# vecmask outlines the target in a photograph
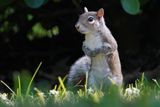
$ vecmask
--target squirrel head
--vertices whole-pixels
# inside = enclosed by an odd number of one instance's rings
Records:
[[[83,34],[88,34],[94,32],[98,30],[105,24],[103,16],[104,16],[104,9],[102,8],[97,11],[98,12],[92,11],[88,11],[88,10],[85,6],[84,11],[84,13],[79,16],[79,19],[75,26],[78,31]]]

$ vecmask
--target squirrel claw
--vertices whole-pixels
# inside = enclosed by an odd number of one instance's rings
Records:
[[[99,53],[99,49],[91,50],[87,47],[84,45],[83,45],[82,49],[83,51],[87,56],[94,57]]]
[[[83,45],[82,49],[84,53],[88,56],[91,56],[91,52],[89,48],[84,45]]]
[[[107,43],[104,43],[101,48],[102,53],[107,54],[107,55],[110,54],[112,50],[111,49],[111,45]]]

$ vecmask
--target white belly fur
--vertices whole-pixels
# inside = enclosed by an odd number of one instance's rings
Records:
[[[101,53],[97,55],[96,56],[91,58],[91,71],[89,73],[90,78],[89,79],[90,84],[94,85],[92,84],[96,83],[97,79],[100,80],[104,79],[106,76],[110,75],[111,72],[110,71],[105,55],[102,53]],[[97,48],[100,48],[102,45],[102,43],[101,39],[98,35],[96,36],[90,35],[86,35],[86,41],[85,39],[84,43],[89,49],[93,50]]]
[[[103,72],[105,68],[106,71],[106,68],[110,68],[108,67],[108,63],[107,63],[105,55],[102,53],[101,53],[97,55],[96,56],[91,58],[91,60],[93,68],[96,68],[94,69],[98,70],[99,74],[102,70]],[[97,48],[101,48],[102,44],[103,44],[101,40],[100,35],[93,34],[95,35],[91,34],[93,35],[86,35],[85,37],[85,41],[84,42],[85,46],[86,46],[91,50],[95,50]]]
[[[91,72],[96,76],[100,78],[102,78],[108,75],[110,75],[111,72],[110,71],[109,66],[106,59],[104,54],[99,54],[95,57],[92,57],[91,60],[91,71],[89,72]]]
[[[96,48],[100,48],[102,46],[102,42],[100,36],[88,35],[87,36],[86,34],[84,43],[89,49],[94,50]]]
[[[109,68],[108,64],[104,55],[105,54],[100,54],[96,55],[96,57],[92,57],[91,60],[91,68],[89,72],[89,76],[88,80],[89,78],[88,82],[90,87],[95,87],[95,85],[98,89],[98,87],[100,88],[102,84],[106,84],[107,82],[107,84],[111,81],[107,78],[109,77],[113,76],[112,75]]]

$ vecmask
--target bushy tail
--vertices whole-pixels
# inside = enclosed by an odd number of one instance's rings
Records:
[[[79,83],[85,79],[86,72],[88,72],[90,70],[91,60],[88,56],[84,56],[79,59],[72,65],[68,75],[68,85],[73,86],[79,85],[77,84]]]

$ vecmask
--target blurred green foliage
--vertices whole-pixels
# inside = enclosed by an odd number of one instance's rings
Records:
[[[123,8],[127,13],[135,15],[136,14],[140,13],[141,12],[140,8],[140,4],[139,0],[121,0],[121,3]]]
[[[14,90],[15,92],[21,95],[25,95],[25,93],[26,93],[29,82],[31,80],[31,76],[27,70],[23,70],[21,73],[15,72],[13,75]],[[20,80],[20,84],[18,78],[18,76]]]
[[[0,31],[0,33],[7,32],[10,30],[14,30],[16,32],[18,28],[16,28],[16,25],[13,25],[13,27],[11,27],[10,22],[6,19],[11,15],[15,13],[15,12],[14,8],[10,7],[9,7],[5,9],[4,12],[0,14],[0,21],[2,21],[4,22],[1,22]]]
[[[27,5],[32,8],[38,8],[43,5],[46,1],[49,1],[47,0],[24,0]]]
[[[46,37],[53,38],[51,37],[55,36],[59,35],[59,29],[58,25],[54,25],[48,28],[44,27],[43,24],[45,24],[41,21],[36,21],[36,18],[38,18],[34,16],[35,14],[31,12],[27,12],[26,9],[24,13],[19,13],[25,15],[25,17],[21,15],[19,15],[17,8],[19,8],[21,8],[17,6],[17,7],[15,5],[19,5],[20,2],[20,6],[25,6],[25,8],[32,9],[40,8],[40,7],[44,5],[49,1],[47,0],[26,0],[22,1],[6,0],[0,0],[0,6],[1,10],[0,15],[0,33],[1,33],[6,35],[4,38],[6,38],[7,42],[11,37],[11,36],[9,33],[10,37],[7,37],[6,33],[13,32],[12,34],[18,34],[21,30],[25,31],[27,29],[24,29],[21,27],[26,25],[21,25],[24,23],[25,24],[27,20],[28,24],[31,23],[32,26],[28,26],[31,27],[27,30],[26,37],[30,40],[34,40],[36,38],[42,38]],[[60,0],[53,0],[53,2],[60,2]],[[21,20],[22,17],[24,21],[17,21],[20,19]],[[14,3],[15,1],[15,4]],[[14,19],[15,18],[17,19]]]
[[[150,1],[148,0],[120,0],[123,8],[125,12],[126,11],[128,14],[135,15],[141,13],[141,6],[142,6],[148,2]]]
[[[123,8],[128,14],[135,15],[140,13],[141,11],[140,7],[145,3],[146,3],[150,0],[120,0]],[[26,4],[30,7],[33,8],[37,8],[41,6],[47,2],[49,0],[25,0]],[[56,2],[57,2],[57,0],[53,0]],[[74,3],[76,0],[73,0]]]
[[[144,73],[139,81],[138,79],[134,84],[130,84],[127,88],[125,87],[118,87],[114,85],[108,87],[105,91],[89,88],[85,91],[85,89],[80,89],[76,91],[72,92],[71,90],[68,90],[64,83],[64,79],[58,77],[59,81],[59,86],[55,85],[55,87],[51,90],[46,91],[48,92],[44,92],[38,88],[35,87],[34,90],[31,90],[26,97],[25,95],[21,93],[21,90],[23,90],[24,86],[20,84],[25,82],[27,80],[21,78],[22,75],[18,76],[18,81],[16,81],[18,85],[17,89],[15,90],[20,90],[14,93],[11,93],[11,97],[9,97],[7,93],[0,93],[0,106],[11,107],[48,107],[52,106],[59,107],[129,107],[127,106],[136,107],[159,107],[160,101],[160,90],[159,83],[156,79],[153,83],[146,81],[148,80],[144,78]],[[36,73],[37,72],[35,72],[32,78],[34,78]]]
[[[36,23],[35,23],[32,28],[31,32],[27,35],[29,39],[29,40],[33,40],[35,38],[39,38],[48,37],[51,38],[54,34],[55,36],[59,34],[59,30],[58,26],[55,26],[50,29],[48,29],[48,30],[44,28],[40,22]]]
[[[14,34],[18,34],[19,32],[19,31],[23,30],[21,25],[27,23],[25,22],[27,19],[28,23],[34,24],[28,29],[27,28],[27,33],[25,34],[29,40],[33,40],[36,38],[42,38],[46,37],[51,38],[54,36],[60,35],[59,34],[60,30],[58,25],[51,25],[54,27],[49,26],[47,29],[46,26],[43,26],[44,22],[40,21],[35,21],[37,17],[34,13],[30,12],[29,13],[30,9],[34,11],[34,9],[39,9],[40,11],[40,7],[44,6],[48,3],[59,3],[62,1],[60,0],[24,0],[20,1],[8,0],[0,0],[0,8],[2,9],[0,13],[0,33],[6,33],[11,32]],[[126,13],[133,15],[136,15],[142,12],[143,10],[140,8],[145,4],[147,3],[151,0],[120,0],[122,7]],[[15,18],[21,18],[22,16],[18,14],[16,9],[17,9],[16,5],[21,7],[21,6],[25,6],[25,8],[29,8],[28,9],[25,14],[26,16],[26,20],[25,20],[23,16],[22,22],[24,22],[25,23],[18,22],[19,19],[13,19],[9,17],[13,16],[18,15],[20,16]],[[82,1],[80,0],[72,0],[71,2],[77,7],[79,7]],[[8,40],[9,40],[10,37],[4,37]]]
[[[11,3],[13,0],[0,0],[0,6],[5,6]]]

